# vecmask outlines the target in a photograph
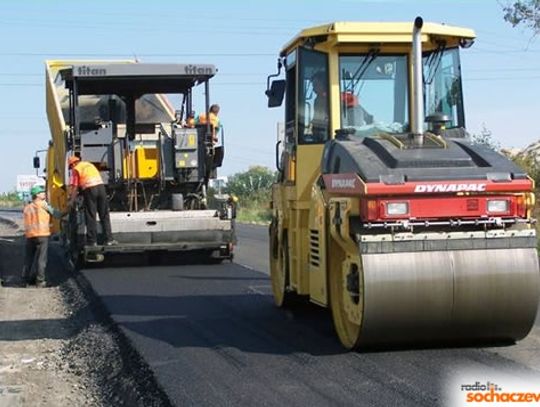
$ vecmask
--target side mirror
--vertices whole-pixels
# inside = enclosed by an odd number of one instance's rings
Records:
[[[40,168],[40,158],[38,156],[34,156],[33,159],[33,168],[38,169]]]
[[[268,106],[269,108],[281,106],[284,97],[286,84],[286,80],[276,80],[271,83],[270,89],[267,89],[265,93],[268,98]]]

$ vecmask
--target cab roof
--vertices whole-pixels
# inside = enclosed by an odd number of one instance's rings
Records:
[[[76,63],[59,71],[66,83],[66,87],[71,88],[74,82],[77,81],[77,90],[79,94],[127,94],[134,93],[138,94],[153,93],[183,93],[194,86],[207,80],[214,76],[217,70],[214,65],[189,64],[113,63]]]
[[[304,29],[282,48],[282,56],[296,46],[311,42],[329,42],[334,45],[352,43],[387,44],[403,44],[412,43],[413,22],[335,22]],[[449,46],[457,46],[461,40],[472,40],[476,37],[474,31],[470,29],[435,23],[424,23],[422,29],[422,42],[424,43],[436,40],[445,40]]]

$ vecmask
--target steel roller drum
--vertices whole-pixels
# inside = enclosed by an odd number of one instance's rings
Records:
[[[367,254],[361,256],[363,267],[363,290],[360,294],[363,299],[363,312],[360,345],[457,340],[519,340],[527,335],[535,321],[540,290],[540,278],[537,251],[533,248],[510,248],[503,249],[437,251]]]

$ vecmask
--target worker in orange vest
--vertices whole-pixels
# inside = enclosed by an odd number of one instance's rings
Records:
[[[212,140],[215,144],[218,140],[217,134],[219,130],[220,126],[220,120],[218,115],[220,110],[220,105],[214,104],[210,106],[208,116],[205,114],[200,114],[197,120],[197,124],[207,124],[209,120],[211,126],[212,136]]]
[[[38,288],[46,287],[46,279],[45,272],[47,261],[48,242],[50,234],[50,219],[51,215],[60,219],[63,214],[48,204],[46,200],[45,187],[38,185],[31,187],[32,202],[26,205],[23,212],[24,227],[26,240],[24,265],[22,275],[23,282],[28,286],[35,283]]]
[[[97,228],[96,213],[99,213],[100,220],[105,234],[105,240],[104,244],[109,246],[117,244],[112,235],[109,211],[108,199],[105,187],[99,171],[92,163],[85,161],[81,161],[79,157],[71,155],[68,159],[68,166],[71,171],[70,184],[71,189],[68,207],[73,207],[79,188],[82,192],[84,201],[87,235],[86,244],[90,246],[97,246]]]
[[[196,120],[194,111],[192,111],[188,113],[185,123],[185,127],[188,128],[195,128]]]

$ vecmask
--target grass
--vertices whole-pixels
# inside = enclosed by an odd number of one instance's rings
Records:
[[[0,201],[0,208],[13,209],[22,208],[22,203],[18,201]]]
[[[267,204],[263,204],[257,205],[258,204],[253,204],[246,207],[239,207],[237,213],[237,221],[245,223],[269,224],[271,219],[271,212]]]
[[[23,202],[14,191],[10,193],[4,193],[0,194],[0,208],[19,208],[23,206]]]

